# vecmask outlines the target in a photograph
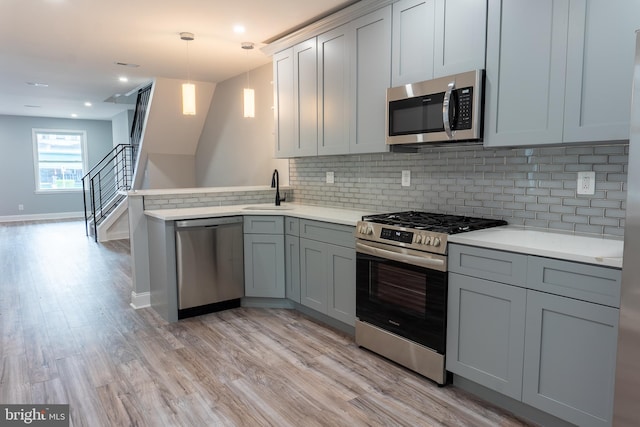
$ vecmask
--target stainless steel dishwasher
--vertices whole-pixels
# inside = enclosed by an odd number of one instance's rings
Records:
[[[176,221],[176,244],[178,295],[178,315],[179,319],[240,306],[240,298],[244,296],[243,216]]]

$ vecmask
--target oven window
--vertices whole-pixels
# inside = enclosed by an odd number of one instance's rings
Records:
[[[426,279],[424,274],[416,271],[398,268],[394,265],[378,263],[373,265],[375,277],[377,275],[377,287],[371,290],[371,297],[378,300],[377,302],[391,304],[392,306],[412,312],[423,318],[426,307]]]

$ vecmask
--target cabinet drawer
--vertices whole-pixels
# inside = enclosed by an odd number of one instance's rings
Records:
[[[284,220],[282,216],[244,216],[244,234],[284,234]]]
[[[355,246],[354,228],[356,227],[309,220],[300,220],[300,237],[346,247],[354,248]]]
[[[621,270],[558,260],[534,256],[529,256],[528,262],[527,287],[533,289],[549,293],[615,307],[620,307]]]
[[[508,252],[473,247],[463,245],[451,244],[449,248],[448,265],[449,271],[471,276],[519,286],[524,286],[526,281],[527,267],[527,256]]]
[[[285,217],[284,221],[285,223],[285,233],[288,235],[299,236],[300,232],[300,222],[299,218],[291,217]]]

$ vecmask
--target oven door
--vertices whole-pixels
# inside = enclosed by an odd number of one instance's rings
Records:
[[[357,258],[356,271],[356,315],[360,321],[366,322],[432,349],[441,354],[445,353],[447,291],[446,257],[428,254],[389,245],[359,241],[356,245]]]

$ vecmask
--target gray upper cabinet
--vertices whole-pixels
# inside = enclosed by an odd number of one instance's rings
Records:
[[[276,142],[275,153],[275,157],[289,157],[294,155],[296,143],[294,137],[294,113],[293,90],[294,85],[293,78],[293,48],[274,54],[273,61],[274,91],[274,97],[275,141]]]
[[[318,127],[317,88],[317,60],[316,39],[314,38],[284,51],[275,54],[273,59],[274,77],[274,94],[276,149],[276,157],[289,157],[317,155]]]
[[[318,36],[318,76],[319,118],[318,155],[382,152],[386,151],[384,123],[386,89],[390,86],[391,38],[391,6],[387,6]]]
[[[385,143],[384,122],[386,89],[391,85],[391,6],[389,5],[273,55],[274,79],[274,96],[276,147],[276,157],[292,157],[381,152],[389,151]]]
[[[353,63],[351,71],[351,99],[355,101],[351,105],[351,117],[356,118],[351,124],[349,153],[367,153],[388,151],[385,140],[386,89],[391,85],[391,7],[389,6],[367,15],[354,21],[350,24],[351,28],[353,51],[351,55]]]
[[[351,82],[350,75],[350,37],[348,25],[344,25],[321,35],[317,37],[318,57],[318,79],[319,113],[318,155],[347,154],[349,150],[349,145],[351,114],[349,95]]]
[[[485,68],[485,52],[487,5],[486,1],[480,0],[435,0],[435,18],[434,72],[434,78]]]
[[[640,27],[640,2],[631,0],[611,2],[592,0],[541,0],[533,2],[521,1],[489,0],[487,37],[485,146],[528,146],[569,142],[607,141],[629,139],[630,92],[635,40],[632,32]]]
[[[317,155],[318,129],[318,116],[317,75],[317,58],[316,39],[314,38],[293,47],[293,63],[294,69],[293,78],[294,84],[293,88],[294,102],[294,139],[296,143],[294,155],[299,156]]]
[[[392,86],[398,86],[433,78],[434,61],[435,0],[401,0],[393,4],[392,66]]]
[[[483,69],[485,65],[485,47],[487,6],[486,1],[472,0],[401,0],[393,4],[392,71],[392,87],[477,69]]]
[[[640,3],[636,0],[618,0],[614,2],[571,0],[570,11],[564,132],[564,142],[571,142],[617,140],[629,139],[629,120],[631,100],[631,86],[635,46],[634,30],[640,29]]]
[[[564,102],[569,0],[545,0],[529,1],[489,0],[486,63],[486,96],[484,142],[486,146],[530,145],[562,142]]]

